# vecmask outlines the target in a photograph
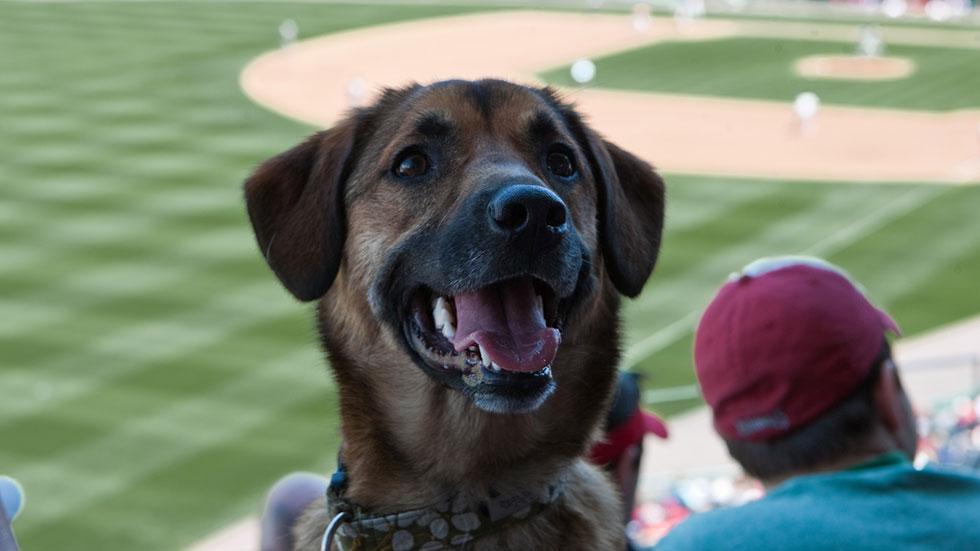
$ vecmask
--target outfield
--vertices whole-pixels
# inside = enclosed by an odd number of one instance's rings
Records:
[[[149,3],[43,4],[0,3],[0,147],[3,151],[0,215],[0,471],[20,478],[30,495],[27,510],[15,526],[24,549],[173,549],[255,510],[265,488],[281,473],[295,469],[329,470],[336,447],[336,408],[329,377],[314,345],[308,310],[281,291],[256,250],[242,209],[239,183],[256,162],[295,143],[313,128],[285,119],[250,102],[238,87],[239,70],[252,58],[277,46],[276,28],[286,16],[297,20],[303,38],[370,24],[466,11],[459,8],[248,4]],[[762,254],[802,252],[822,254],[850,269],[912,334],[980,312],[980,187],[886,183],[855,185],[669,174],[668,226],[662,262],[645,295],[628,306],[627,326],[633,367],[648,375],[648,388],[690,384],[690,328],[714,287],[736,266]],[[598,61],[600,85],[701,93],[679,67],[646,85],[638,77],[662,54],[655,47]],[[867,93],[859,103],[921,109],[980,108],[969,88],[940,93],[918,85],[900,104],[885,92]],[[698,403],[692,400],[669,404],[668,414]]]

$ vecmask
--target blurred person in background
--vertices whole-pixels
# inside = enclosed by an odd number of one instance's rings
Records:
[[[24,501],[24,491],[16,480],[6,476],[0,475],[0,551],[18,551],[19,547],[13,532],[12,523],[22,510]]]
[[[654,414],[645,410],[641,406],[640,375],[633,373],[621,371],[611,408],[607,415],[603,438],[590,449],[589,459],[593,464],[603,467],[617,485],[620,490],[624,515],[624,524],[631,520],[634,508],[643,450],[643,442],[646,434],[653,434],[663,439],[668,438],[668,429],[665,423]]]
[[[917,448],[916,420],[891,354],[887,333],[899,334],[898,326],[888,315],[874,306],[840,268],[815,258],[782,257],[757,260],[729,278],[705,311],[695,335],[694,362],[702,393],[713,413],[714,425],[732,456],[748,474],[758,478],[767,489],[766,497],[742,506],[693,515],[658,543],[657,550],[747,549],[791,550],[980,549],[980,477],[927,466],[919,470],[911,464]]]

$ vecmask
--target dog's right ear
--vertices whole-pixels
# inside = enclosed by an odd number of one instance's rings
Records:
[[[315,134],[299,145],[262,163],[246,181],[244,187],[248,213],[260,248],[268,264],[287,290],[300,300],[307,301],[318,299],[325,294],[338,273],[345,238],[344,183],[349,174],[355,131],[353,122],[348,120],[329,130]]]

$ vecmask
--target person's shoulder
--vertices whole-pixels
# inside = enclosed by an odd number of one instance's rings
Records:
[[[758,502],[752,502],[745,505],[693,514],[671,530],[654,548],[658,551],[679,551],[683,550],[731,548],[733,533],[744,534],[747,527],[758,526],[753,520],[757,521],[760,517],[757,508]]]
[[[948,489],[975,496],[980,499],[980,476],[974,471],[939,465],[928,464],[920,469],[915,469],[913,476],[917,484],[941,490]]]
[[[980,472],[964,468],[942,465],[930,462],[915,470],[922,473],[934,476],[959,480],[967,483],[980,484]]]

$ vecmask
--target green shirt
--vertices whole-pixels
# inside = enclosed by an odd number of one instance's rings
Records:
[[[980,477],[928,466],[918,471],[900,453],[892,452],[848,470],[794,477],[777,486],[762,499],[741,506],[693,515],[675,528],[656,547],[656,551],[693,550],[820,550],[889,550],[980,550]]]

